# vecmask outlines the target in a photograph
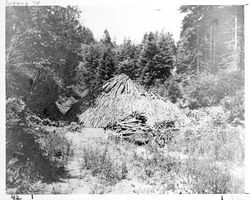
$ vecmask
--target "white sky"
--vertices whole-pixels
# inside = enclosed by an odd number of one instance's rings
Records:
[[[179,5],[163,5],[159,6],[152,4],[141,4],[105,5],[106,4],[80,5],[79,7],[82,12],[81,18],[81,22],[90,29],[93,33],[96,39],[100,39],[103,35],[104,30],[107,29],[109,32],[112,39],[116,40],[117,44],[122,43],[124,38],[130,38],[133,42],[137,43],[141,42],[142,39],[145,32],[158,30],[159,31],[169,32],[173,34],[173,38],[178,41],[180,33],[181,27],[181,23],[183,18],[183,14],[178,11]]]

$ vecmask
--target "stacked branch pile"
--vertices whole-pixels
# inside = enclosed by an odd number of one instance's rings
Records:
[[[140,145],[145,144],[151,143],[153,145],[161,147],[164,147],[167,143],[169,141],[173,138],[173,135],[174,131],[178,130],[178,129],[174,127],[174,122],[168,122],[164,121],[164,122],[157,123],[152,127],[146,124],[147,120],[146,116],[142,113],[134,112],[132,114],[119,121],[111,122],[105,127],[105,130],[109,130],[113,132],[116,137],[119,137],[120,140],[124,140],[132,142]]]

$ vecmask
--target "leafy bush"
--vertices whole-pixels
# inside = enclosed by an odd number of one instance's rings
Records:
[[[245,119],[244,116],[245,109],[244,106],[244,92],[243,90],[238,90],[234,96],[228,96],[224,97],[221,101],[221,103],[225,110],[226,110],[230,113],[229,116],[229,122],[239,123],[239,121],[241,121]]]
[[[179,83],[175,80],[171,80],[173,81],[170,81],[167,92],[167,96],[172,103],[176,103],[179,97],[181,99],[183,96]]]
[[[156,86],[151,87],[151,91],[152,91],[160,95],[165,98],[169,99],[172,103],[176,103],[178,100],[179,99],[183,98],[183,92],[182,90],[178,79],[174,77],[171,77],[162,84],[154,85]]]
[[[7,166],[6,175],[6,182],[7,190],[14,189],[14,193],[28,193],[32,191],[32,186],[35,181],[42,180],[48,182],[58,180],[63,174],[63,162],[59,163],[58,160],[52,158],[52,153],[48,153],[50,149],[64,148],[65,142],[58,145],[58,143],[65,139],[57,140],[61,137],[57,135],[53,143],[48,142],[51,135],[46,131],[40,128],[30,120],[31,113],[26,110],[24,102],[20,99],[13,98],[8,100],[6,108],[7,112],[6,121],[6,168]],[[44,138],[44,144],[40,143]]]
[[[71,144],[65,137],[63,134],[64,133],[54,131],[53,132],[47,133],[47,134],[40,137],[38,141],[39,141],[40,147],[44,151],[44,155],[50,158],[51,161],[56,161],[58,165],[63,166],[66,162],[69,156],[72,155]]]
[[[176,130],[174,121],[164,121],[156,123],[155,123],[151,131],[149,132],[148,133],[150,140],[150,144],[155,146],[162,147],[163,147],[169,143],[173,138]]]
[[[174,138],[171,143],[169,143],[168,147],[170,150],[179,151],[184,153],[188,153],[193,155],[213,158],[217,160],[240,162],[244,161],[244,140],[240,129],[236,127],[231,126],[227,124],[227,115],[221,107],[213,107],[209,108],[189,111],[189,115],[190,119],[194,122],[194,125],[184,128],[175,134]]]
[[[221,73],[217,75],[205,74],[200,74],[199,76],[193,77],[189,83],[185,88],[185,93],[187,98],[189,102],[189,107],[192,109],[203,107],[215,106],[219,104],[221,100],[227,96],[237,96],[237,91],[241,90],[244,86],[244,78],[241,72],[222,72]]]
[[[110,154],[111,154],[108,150],[108,149],[107,145],[104,149],[100,148],[94,148],[90,147],[86,148],[86,146],[83,150],[83,168],[91,171],[92,176],[97,176],[106,181],[108,184],[113,185],[117,183],[119,181],[125,178],[128,172],[127,171],[126,163],[122,161],[116,161],[112,159]]]
[[[167,157],[163,155],[156,150],[154,150],[154,152],[150,155],[153,155],[149,157],[151,158],[143,159],[142,164],[143,165],[142,168],[144,171],[146,176],[149,177],[149,178],[154,176],[155,174],[160,173],[162,178],[163,175],[164,176],[168,176],[166,175],[173,172],[171,171],[177,172],[180,167],[181,163],[176,160],[176,159],[169,157]]]

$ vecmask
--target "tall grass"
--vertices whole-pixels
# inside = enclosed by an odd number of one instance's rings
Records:
[[[193,125],[185,128],[176,133],[172,141],[167,145],[168,151],[177,151],[189,155],[206,158],[211,158],[216,161],[231,162],[242,164],[244,160],[244,138],[243,129],[229,125],[228,126],[227,119],[227,113],[220,107],[213,107],[204,109],[190,111],[189,116],[193,121]]]
[[[109,152],[108,150],[108,146],[107,145],[103,148],[84,147],[83,152],[83,161],[82,165],[84,169],[90,170],[93,176],[97,176],[102,179],[106,181],[109,185],[113,185],[119,181],[125,178],[126,178],[127,173],[127,169],[126,164],[124,161],[112,159],[110,150]]]
[[[139,171],[141,169],[140,177],[139,178],[143,181],[156,186],[159,188],[164,186],[161,193],[168,193],[170,190],[176,193],[192,193],[207,194],[214,193],[212,194],[227,193],[240,193],[244,192],[244,180],[233,177],[229,167],[221,164],[210,158],[210,159],[205,158],[203,159],[195,158],[179,159],[168,155],[164,155],[162,151],[158,151],[155,149],[150,152],[150,156],[147,158],[137,158],[139,165],[137,166]]]
[[[101,180],[105,180],[108,185],[114,185],[124,179],[137,182],[138,181],[149,186],[151,193],[197,193],[201,194],[218,193],[240,193],[244,192],[244,183],[243,179],[238,179],[234,177],[227,166],[223,165],[212,158],[205,158],[187,157],[187,159],[182,159],[166,154],[164,150],[152,146],[140,147],[145,150],[144,153],[137,151],[136,145],[125,143],[116,144],[108,141],[92,146],[88,146],[83,149],[83,168],[90,171],[92,175],[97,177]],[[143,193],[143,187],[139,193]],[[124,148],[125,145],[129,148]]]
[[[189,159],[182,163],[182,170],[181,168],[182,173],[185,178],[186,182],[185,183],[189,185],[190,190],[194,193],[205,194],[218,194],[223,193],[221,194],[230,193],[240,193],[244,192],[244,180],[239,180],[232,176],[230,170],[214,162],[213,160],[209,159],[202,160],[193,158],[194,159]]]

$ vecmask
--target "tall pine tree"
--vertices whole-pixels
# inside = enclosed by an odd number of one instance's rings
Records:
[[[171,69],[173,68],[174,62],[175,47],[174,42],[171,35],[163,33],[159,34],[158,32],[154,33],[150,32],[149,34],[145,34],[144,37],[138,59],[138,67],[140,78],[141,83],[147,87],[149,87],[158,83],[163,83],[171,74]]]
[[[101,39],[100,44],[101,50],[101,54],[99,59],[99,63],[97,68],[97,72],[98,82],[100,84],[109,79],[113,77],[115,73],[116,68],[115,67],[115,52],[114,45],[111,40],[111,38],[107,30],[105,30],[104,33],[104,37]]]
[[[137,59],[138,49],[136,45],[134,44],[132,44],[131,40],[125,39],[124,40],[123,44],[122,44],[117,47],[116,54],[117,72],[117,74],[125,73],[127,75],[132,79],[136,79],[138,76],[136,71],[137,67]]]

